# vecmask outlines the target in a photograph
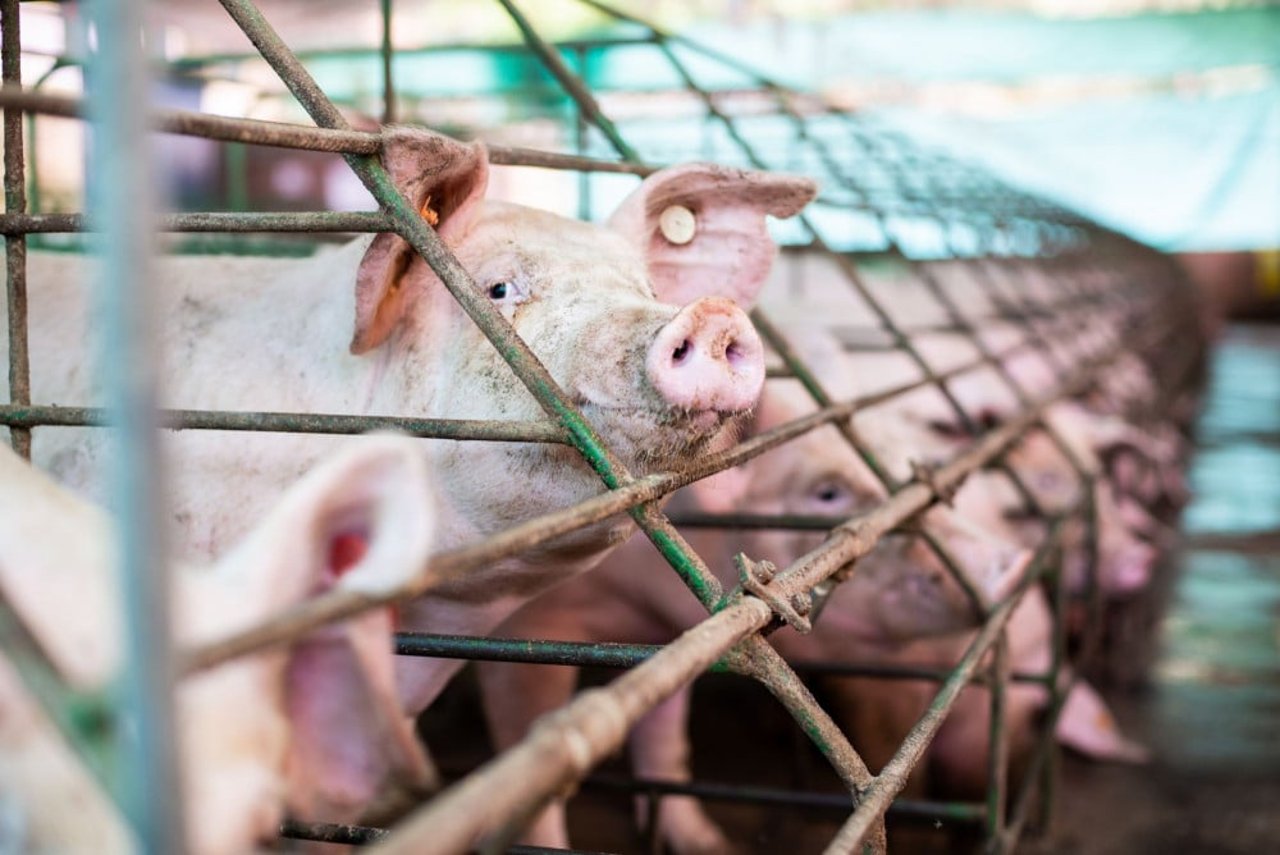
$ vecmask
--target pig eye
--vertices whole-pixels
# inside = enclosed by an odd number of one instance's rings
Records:
[[[514,317],[514,312],[518,305],[524,302],[528,296],[529,290],[527,282],[521,276],[517,275],[489,282],[485,288],[488,298],[500,307],[509,319]]]
[[[950,439],[968,439],[969,435],[960,424],[944,420],[929,420],[927,426],[936,435]]]
[[[821,504],[829,506],[846,501],[850,497],[850,493],[843,483],[832,480],[828,480],[817,483],[812,492],[813,498]]]
[[[999,413],[990,408],[984,408],[977,413],[976,422],[985,430],[991,430],[1000,426],[1003,424],[1003,419]]]

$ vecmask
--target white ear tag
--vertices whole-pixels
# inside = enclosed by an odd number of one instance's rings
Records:
[[[662,234],[667,241],[676,245],[684,245],[689,243],[696,234],[696,220],[692,211],[682,205],[670,205],[662,212],[659,219],[659,227]]]

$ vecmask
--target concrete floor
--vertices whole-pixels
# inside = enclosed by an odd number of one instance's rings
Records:
[[[1103,687],[1126,732],[1144,741],[1153,750],[1153,762],[1143,767],[1106,766],[1064,756],[1053,823],[1047,835],[1024,839],[1019,851],[1045,855],[1119,855],[1280,852],[1280,327],[1231,327],[1215,352],[1190,477],[1195,497],[1184,513],[1182,536],[1170,559],[1166,610],[1132,612],[1118,644],[1152,652],[1119,654],[1123,662],[1151,657],[1134,681],[1135,668],[1112,668],[1112,673],[1129,674],[1129,687]],[[839,791],[837,781],[778,705],[763,690],[742,680],[712,677],[698,682],[693,725],[695,771],[709,780],[761,786]],[[842,813],[707,803],[742,852],[820,852],[840,825]],[[585,789],[574,799],[569,816],[575,846],[605,852],[644,852],[648,846],[634,830],[632,801],[626,794]],[[446,769],[465,770],[486,758],[482,737],[459,738],[458,722],[475,723],[474,688],[460,680],[427,716],[426,736]],[[898,837],[897,852],[948,851],[946,835],[923,830]],[[622,775],[626,768],[615,760],[602,771]]]

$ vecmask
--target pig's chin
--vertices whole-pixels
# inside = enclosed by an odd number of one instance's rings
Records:
[[[590,403],[583,405],[583,412],[609,444],[637,470],[634,474],[645,474],[677,466],[689,458],[703,455],[728,431],[734,431],[745,419],[745,413],[726,413],[710,409],[653,411],[648,409],[608,407]]]

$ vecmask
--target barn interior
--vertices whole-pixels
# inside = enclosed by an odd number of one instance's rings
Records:
[[[77,689],[23,599],[0,526],[0,615],[5,657],[130,834],[131,851],[204,851],[185,788],[174,686],[227,660],[290,644],[322,624],[420,596],[432,583],[414,580],[373,599],[327,589],[212,644],[175,643],[167,590],[180,539],[152,521],[175,516],[157,486],[184,464],[160,460],[161,434],[316,436],[393,430],[424,438],[431,449],[557,444],[562,465],[592,475],[595,493],[439,547],[423,574],[478,572],[601,519],[634,520],[647,563],[689,587],[706,635],[738,619],[751,629],[709,640],[657,621],[652,632],[520,634],[509,627],[401,625],[387,641],[401,658],[581,669],[584,690],[510,747],[489,734],[481,665],[464,667],[415,724],[441,780],[396,809],[327,816],[291,801],[259,845],[282,851],[368,846],[400,851],[700,851],[664,827],[669,806],[696,803],[721,833],[704,851],[1263,852],[1280,829],[1273,809],[1280,788],[1280,354],[1280,10],[1246,0],[945,0],[941,2],[518,0],[177,0],[160,4],[3,1],[8,395],[0,404],[0,440],[65,481],[40,441],[62,430],[113,431],[110,507],[118,525],[126,657],[108,692]],[[780,248],[749,321],[764,345],[764,389],[802,389],[807,409],[665,468],[630,470],[560,375],[540,383],[540,343],[465,301],[475,270],[444,271],[462,243],[438,223],[453,203],[401,199],[380,164],[391,126],[419,127],[488,146],[488,197],[600,224],[662,166],[694,162],[816,180],[817,198],[797,216],[771,218],[761,240]],[[163,256],[310,259],[369,232],[397,232],[419,253],[537,401],[536,418],[478,423],[465,396],[436,412],[171,403],[153,390],[171,353],[156,353]],[[906,538],[960,582],[974,621],[942,659],[891,657],[853,639],[849,655],[789,656],[833,622],[832,597]],[[659,497],[730,467],[765,466],[814,429],[865,464],[879,499],[839,511],[662,505]],[[74,341],[41,339],[39,256],[101,255],[110,272],[98,283],[104,340],[87,401],[48,395],[39,358]],[[1027,535],[1018,584],[977,594],[930,508],[965,513],[964,483],[994,477],[1017,496],[990,524]],[[624,745],[641,716],[684,683],[694,686],[688,724],[692,776],[673,780],[637,771]],[[35,836],[43,794],[17,762],[0,772],[0,850],[59,850]],[[853,686],[875,696],[926,697],[881,757],[866,742]],[[921,390],[933,394],[922,422],[947,453],[927,458],[865,415]],[[1045,604],[1035,667],[1018,661],[1010,617],[1033,596]],[[1061,737],[1075,687],[1084,685],[1102,701],[1087,717],[1106,749]],[[762,551],[721,566],[701,544],[804,542],[765,570]],[[979,786],[949,786],[944,746],[970,710],[978,731],[959,762]],[[567,798],[567,841],[529,835],[542,807]],[[1058,404],[1118,431],[1082,450]],[[1121,539],[1141,579],[1109,577],[1109,537]],[[1020,692],[1039,692],[1027,734],[1017,729]],[[850,384],[829,376],[828,358],[866,371]],[[703,234],[702,203],[683,199],[681,209]],[[533,474],[511,472],[511,492],[532,491]],[[1069,484],[1067,499],[1043,486],[1048,472]],[[689,242],[665,223],[652,241]],[[498,702],[510,710],[534,704],[514,693]]]

